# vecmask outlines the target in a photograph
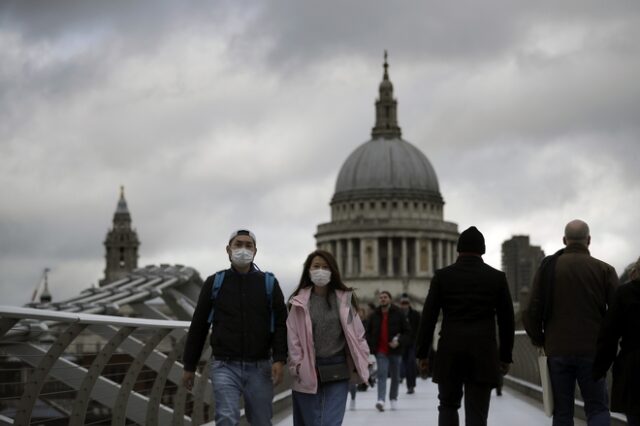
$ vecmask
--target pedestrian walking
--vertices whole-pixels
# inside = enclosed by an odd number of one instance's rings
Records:
[[[436,271],[431,283],[422,313],[417,342],[417,355],[419,359],[421,374],[426,375],[431,368],[429,360],[436,325],[441,311],[443,315],[439,341],[433,368],[433,382],[438,383],[439,426],[457,426],[459,422],[458,411],[464,393],[466,425],[471,426],[485,426],[487,422],[491,391],[498,383],[498,374],[506,374],[512,361],[514,337],[514,316],[513,307],[505,274],[484,263],[482,256],[485,252],[485,243],[483,235],[477,228],[472,226],[460,234],[457,246],[458,258],[454,264]],[[499,341],[496,340],[496,321],[497,320]]]
[[[526,332],[535,346],[543,347],[546,354],[553,395],[553,426],[573,425],[576,381],[580,388],[589,426],[610,425],[610,417],[605,379],[593,380],[592,372],[597,346],[598,335],[606,312],[612,302],[618,280],[615,269],[606,263],[591,256],[588,248],[591,242],[589,226],[584,221],[575,219],[566,225],[563,240],[565,248],[544,259],[535,274],[529,304],[523,315]]]
[[[335,259],[328,251],[316,250],[307,257],[299,284],[290,298],[290,312],[287,320],[289,359],[289,371],[292,376],[293,422],[295,426],[334,426],[341,425],[345,414],[349,383],[362,383],[368,380],[368,362],[369,350],[366,342],[364,327],[357,313],[358,305],[352,289],[343,284]]]
[[[613,363],[612,376],[611,411],[626,413],[629,426],[640,426],[640,257],[630,270],[630,281],[617,289],[612,306],[607,313],[598,339],[597,350],[593,368],[593,378],[596,382],[605,378],[607,371]]]
[[[367,338],[370,351],[375,354],[377,366],[377,388],[378,398],[375,406],[381,412],[385,410],[387,376],[390,377],[389,397],[391,410],[397,409],[398,392],[400,376],[400,366],[403,347],[409,343],[410,335],[410,326],[406,317],[398,307],[392,304],[392,295],[387,291],[383,291],[378,294],[379,305],[372,314],[369,320],[370,329]]]
[[[189,329],[183,357],[184,367],[182,383],[189,391],[193,388],[195,373],[209,329],[213,330],[211,337],[212,356],[210,362],[210,372],[215,402],[215,421],[217,426],[234,426],[240,423],[241,396],[243,397],[246,416],[250,424],[258,426],[271,425],[273,387],[282,381],[284,364],[287,358],[286,327],[286,308],[283,295],[278,282],[272,274],[260,271],[253,261],[257,252],[256,236],[248,230],[238,230],[231,234],[226,250],[231,266],[208,277],[202,287]]]
[[[400,300],[400,309],[406,317],[409,323],[411,330],[409,341],[404,347],[402,356],[401,375],[406,380],[407,394],[413,394],[415,391],[417,372],[416,357],[416,341],[420,320],[420,314],[411,307],[411,302],[407,293],[402,293]]]

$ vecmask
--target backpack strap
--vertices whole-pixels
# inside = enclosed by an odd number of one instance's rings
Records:
[[[274,275],[270,272],[265,272],[265,286],[266,294],[268,299],[270,315],[270,332],[274,334],[275,328],[275,319],[273,309],[273,301],[272,303],[273,295],[273,291],[275,280]]]
[[[273,300],[273,290],[275,283],[275,276],[270,272],[265,272],[265,289],[268,300],[270,316],[270,331],[272,334],[275,330],[275,315],[274,317],[272,298]],[[211,295],[212,305],[211,311],[209,315],[208,321],[209,325],[213,323],[215,308],[215,302],[225,277],[225,270],[215,272]]]
[[[215,272],[211,295],[212,305],[211,311],[209,315],[208,322],[210,324],[214,323],[213,322],[215,306],[215,302],[225,277],[225,270]]]

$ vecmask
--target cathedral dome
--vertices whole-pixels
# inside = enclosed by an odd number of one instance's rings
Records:
[[[383,81],[379,84],[379,97],[376,101],[376,123],[372,130],[372,139],[358,147],[346,160],[339,173],[332,202],[338,202],[369,198],[408,198],[418,201],[431,201],[442,203],[437,176],[433,167],[425,155],[417,148],[403,139],[397,118],[397,101],[393,97],[393,86],[389,78],[387,58],[385,53]]]
[[[347,159],[339,172],[335,188],[334,201],[340,201],[351,199],[378,197],[393,198],[402,197],[426,199],[441,199],[437,176],[433,167],[425,155],[418,148],[398,137],[396,138],[379,138],[373,139],[363,144],[354,151]]]

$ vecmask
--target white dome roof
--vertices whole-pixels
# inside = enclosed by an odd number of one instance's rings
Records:
[[[417,148],[408,142],[398,138],[375,138],[361,145],[347,158],[340,171],[337,179],[333,201],[344,201],[350,199],[356,199],[376,197],[433,199],[441,201],[437,176],[433,167],[425,155]]]

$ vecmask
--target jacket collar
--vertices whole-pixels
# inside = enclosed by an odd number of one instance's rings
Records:
[[[589,255],[590,253],[587,247],[582,244],[576,243],[570,243],[570,244],[566,246],[564,253],[580,253]]]
[[[485,263],[480,255],[470,254],[460,254],[457,258],[456,263]]]
[[[229,270],[233,273],[239,275],[246,275],[255,273],[259,271],[259,270],[256,265],[252,262],[249,271],[245,274],[241,273],[236,270],[233,265],[230,265],[230,266]]]

